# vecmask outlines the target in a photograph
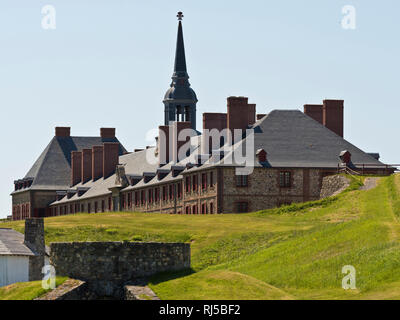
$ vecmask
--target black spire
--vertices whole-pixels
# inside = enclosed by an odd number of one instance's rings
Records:
[[[186,63],[185,52],[183,34],[182,22],[180,20],[179,22],[176,49],[175,60],[174,73],[176,73],[187,72]]]
[[[193,129],[196,129],[196,109],[197,97],[189,82],[189,77],[187,71],[183,33],[182,19],[184,15],[179,11],[177,16],[179,21],[178,28],[175,58],[174,70],[171,83],[170,88],[165,95],[164,99],[165,111],[165,125],[167,125],[174,121],[186,121],[191,122]]]

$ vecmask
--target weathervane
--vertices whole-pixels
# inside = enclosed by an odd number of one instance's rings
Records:
[[[184,16],[183,13],[184,12],[178,12],[178,13],[177,17],[179,21],[182,21]]]

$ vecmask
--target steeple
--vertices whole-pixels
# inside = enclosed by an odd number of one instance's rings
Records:
[[[178,28],[176,48],[174,70],[172,77],[172,82],[164,97],[165,113],[165,125],[169,125],[171,122],[178,121],[186,121],[191,122],[191,127],[196,130],[196,104],[198,100],[194,91],[190,86],[187,70],[184,43],[182,21],[183,16],[182,12],[178,12],[177,16],[179,21]]]

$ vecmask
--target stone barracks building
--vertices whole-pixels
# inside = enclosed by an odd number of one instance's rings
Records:
[[[16,180],[12,198],[12,215],[14,220],[36,217],[65,215],[81,212],[130,211],[190,214],[239,213],[269,208],[286,204],[319,199],[323,177],[336,173],[344,168],[362,173],[389,174],[394,170],[379,161],[379,155],[366,153],[343,138],[343,100],[325,100],[319,105],[304,105],[304,112],[297,110],[274,110],[266,114],[256,114],[256,104],[249,104],[246,97],[228,97],[226,113],[203,113],[202,132],[197,131],[196,120],[197,97],[190,85],[187,71],[182,26],[182,14],[178,13],[179,22],[174,71],[171,84],[164,98],[165,123],[159,127],[159,136],[154,147],[128,152],[115,136],[115,128],[101,128],[99,137],[76,137],[70,135],[70,128],[56,127],[54,137],[24,178]],[[246,149],[246,165],[237,161],[236,151]],[[212,129],[227,133],[210,142]],[[180,141],[179,134],[189,129],[194,133]],[[240,129],[243,134],[238,137],[232,134]],[[183,156],[179,156],[183,148]]]

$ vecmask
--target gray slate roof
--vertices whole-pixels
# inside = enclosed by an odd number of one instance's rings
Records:
[[[8,255],[27,256],[33,256],[36,254],[24,244],[24,235],[12,229],[0,228],[0,256]]]
[[[298,110],[274,110],[253,125],[254,133],[254,166],[258,167],[295,168],[336,168],[340,162],[339,155],[341,151],[348,150],[352,155],[352,162],[379,166],[383,163],[361,150],[302,112]],[[155,148],[153,147],[142,151],[120,156],[120,164],[125,164],[125,173],[129,175],[138,175],[142,176],[144,172],[156,172],[158,165],[148,163],[147,158],[154,154]],[[89,198],[99,197],[110,193],[109,188],[115,185],[115,174],[106,180],[100,179],[94,182],[91,181],[79,186],[91,187],[81,198],[75,195],[68,200],[66,196],[61,200],[53,203],[53,205]],[[185,169],[182,173],[186,173],[218,166],[233,166],[237,165],[232,159],[233,151],[225,153],[223,160],[213,162],[209,160],[200,167],[195,166],[189,169]],[[128,186],[125,190],[133,190],[145,186],[149,186],[176,180],[183,179],[181,174],[174,178],[170,172],[161,180],[156,176],[147,183],[142,180],[133,186]],[[195,163],[196,156],[201,148],[201,140],[199,135],[190,139],[195,151],[190,156],[184,159],[176,165],[184,166],[188,163]],[[263,148],[267,153],[267,163],[261,164],[256,161],[256,150]],[[242,148],[246,138],[232,146],[233,150]],[[162,169],[171,169],[173,162],[162,167]]]
[[[85,137],[54,137],[36,161],[24,178],[34,178],[33,182],[30,189],[41,190],[56,190],[69,188],[71,176],[71,152],[93,147],[94,146],[101,145],[105,142],[119,142],[117,138]],[[126,152],[125,148],[120,144],[120,155]],[[22,192],[28,189],[23,189],[16,192]]]

